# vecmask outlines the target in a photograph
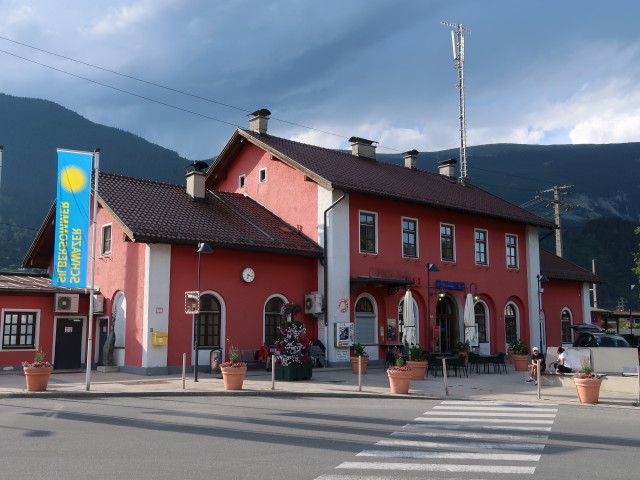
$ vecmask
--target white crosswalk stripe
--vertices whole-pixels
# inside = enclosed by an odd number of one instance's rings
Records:
[[[373,449],[363,450],[356,455],[362,461],[345,461],[335,468],[342,473],[320,476],[316,480],[401,480],[411,473],[420,474],[422,479],[453,480],[478,480],[476,475],[486,475],[489,479],[493,474],[522,475],[533,475],[544,448],[558,411],[557,405],[490,401],[444,401],[403,426],[401,430],[390,433],[390,438],[379,440]],[[423,476],[435,473],[435,477]]]

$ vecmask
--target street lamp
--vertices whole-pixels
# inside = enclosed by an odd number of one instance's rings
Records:
[[[428,292],[427,299],[427,343],[429,350],[431,347],[430,324],[430,300],[431,294],[430,289],[432,288],[430,284],[430,272],[439,272],[439,268],[433,263],[429,263],[427,266],[427,294]]]
[[[194,313],[193,316],[194,331],[195,335],[194,342],[195,355],[194,362],[194,382],[198,382],[198,366],[199,344],[199,338],[200,316]],[[199,242],[197,251],[198,255],[197,282],[197,295],[200,296],[200,280],[201,258],[201,253],[212,253],[213,251],[207,242]]]
[[[633,334],[633,322],[632,315],[631,300],[632,290],[637,289],[637,285],[636,285],[631,284],[629,288],[629,300],[628,298],[629,306],[629,317],[630,333]]]
[[[538,293],[539,315],[539,327],[540,337],[539,341],[540,351],[544,353],[544,346],[547,342],[543,342],[544,320],[543,316],[542,303],[541,297],[544,290],[541,286],[541,283],[548,281],[548,278],[544,275],[537,274],[538,289]]]

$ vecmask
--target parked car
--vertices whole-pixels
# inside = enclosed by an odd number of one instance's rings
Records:
[[[623,337],[621,335],[609,334],[602,332],[581,332],[573,343],[573,347],[623,347],[632,348],[631,344]]]
[[[633,348],[634,347],[638,348],[640,354],[640,338],[632,334],[622,334],[621,336],[627,340],[630,344]]]
[[[570,327],[578,333],[587,332],[603,332],[603,331],[598,325],[592,324],[586,324],[581,324],[573,325]]]

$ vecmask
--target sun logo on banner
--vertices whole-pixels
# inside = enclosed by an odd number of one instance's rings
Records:
[[[65,167],[61,172],[60,177],[60,183],[62,187],[65,190],[72,193],[77,193],[83,191],[87,184],[87,178],[83,170],[74,165]]]

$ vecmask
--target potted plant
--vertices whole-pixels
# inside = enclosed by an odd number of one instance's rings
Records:
[[[280,328],[283,337],[275,343],[276,357],[275,379],[289,381],[296,380],[304,380],[312,378],[312,359],[306,351],[310,343],[304,336],[306,329],[301,322],[294,321],[284,323]]]
[[[412,378],[414,380],[424,380],[428,364],[425,356],[426,354],[425,349],[418,344],[416,344],[409,347],[409,359],[406,364],[411,368],[413,373]]]
[[[408,394],[411,379],[413,375],[412,368],[406,365],[402,356],[397,356],[395,365],[388,368],[387,373],[389,380],[391,393],[402,394]]]
[[[511,344],[512,353],[511,358],[516,371],[527,371],[529,367],[529,350],[527,346],[521,340],[517,340]]]
[[[601,376],[593,371],[590,365],[589,360],[585,360],[580,370],[574,374],[573,380],[576,387],[578,398],[581,403],[597,403],[599,399],[599,393],[602,381]]]
[[[468,364],[468,353],[471,347],[470,348],[470,344],[467,340],[463,342],[457,342],[456,346],[455,347],[458,352],[464,356],[465,360],[465,366],[469,365]]]
[[[34,355],[33,362],[22,362],[23,369],[26,381],[26,386],[28,391],[44,391],[47,389],[49,378],[53,368],[50,362],[44,360],[45,358],[45,353],[39,347]]]
[[[362,370],[361,374],[366,374],[367,367],[369,359],[369,356],[366,352],[364,347],[360,343],[356,343],[351,346],[351,354],[350,359],[353,373],[358,374],[358,369],[359,361],[361,362]]]
[[[247,368],[247,363],[239,361],[239,352],[235,347],[231,347],[229,357],[229,361],[221,364],[220,367],[223,377],[224,387],[225,390],[242,390],[243,383]]]

